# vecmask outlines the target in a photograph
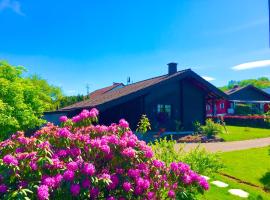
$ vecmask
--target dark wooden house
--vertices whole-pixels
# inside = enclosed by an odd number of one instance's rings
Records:
[[[169,131],[174,131],[179,123],[180,122],[184,130],[192,130],[192,122],[197,121],[204,123],[206,115],[206,102],[210,99],[223,99],[227,98],[226,94],[201,77],[190,69],[179,71],[177,71],[177,63],[168,63],[168,74],[126,85],[119,85],[97,95],[87,100],[77,103],[54,112],[49,112],[45,114],[46,120],[55,122],[60,115],[65,115],[71,117],[77,114],[83,109],[87,109],[95,107],[100,110],[100,123],[105,124],[109,124],[113,122],[118,122],[119,119],[124,118],[130,123],[132,129],[135,129],[138,122],[142,114],[146,114],[150,120],[153,130],[157,130],[159,128],[164,128]]]
[[[206,108],[208,117],[214,114],[215,115],[228,115],[237,114],[234,109],[239,105],[244,105],[242,104],[249,105],[251,109],[251,110],[249,114],[262,113],[266,112],[269,110],[270,100],[270,94],[265,91],[258,88],[252,85],[249,85],[242,87],[236,85],[235,87],[225,92],[228,96],[228,100],[218,100],[213,102],[215,103],[211,103],[214,101],[209,102]]]

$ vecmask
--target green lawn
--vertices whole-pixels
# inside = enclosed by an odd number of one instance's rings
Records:
[[[210,184],[210,190],[205,193],[204,195],[199,195],[199,200],[239,200],[244,199],[233,195],[232,195],[227,191],[230,189],[241,189],[249,193],[249,195],[248,199],[251,200],[269,200],[270,198],[270,193],[267,193],[262,190],[257,189],[247,185],[243,184],[237,182],[222,176],[218,175],[216,175],[215,178],[209,180],[210,182],[214,180],[220,180],[230,185],[226,188],[219,188],[214,185]]]
[[[259,138],[270,137],[270,129],[254,128],[247,127],[231,126],[226,126],[227,130],[227,133],[224,133],[218,134],[218,137],[222,138],[226,141],[236,141],[254,139]]]
[[[224,163],[226,167],[223,171],[227,174],[231,175],[240,179],[243,180],[247,181],[260,186],[267,186],[267,182],[268,182],[268,186],[270,189],[270,156],[269,147],[265,147],[263,148],[257,148],[245,150],[229,152],[226,152],[221,154],[223,162]]]
[[[257,185],[261,187],[270,188],[270,156],[269,152],[270,147],[265,147],[263,148],[257,148],[245,150],[229,152],[222,153],[221,157],[226,167],[222,172],[228,174],[237,178],[251,183]],[[229,188],[219,188],[212,185],[212,186],[209,192],[202,196],[200,196],[200,199],[207,199],[211,200],[220,199],[233,199],[240,199],[229,194],[227,189],[242,189],[250,193],[249,199],[270,199],[270,192],[267,193],[260,189],[240,183],[235,180],[219,175],[217,175],[216,179],[223,181],[229,184]]]

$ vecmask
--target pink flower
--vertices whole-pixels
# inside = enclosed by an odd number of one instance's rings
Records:
[[[99,189],[94,187],[90,189],[90,198],[96,198],[99,194]]]
[[[51,177],[47,177],[43,179],[45,180],[42,181],[42,185],[45,185],[51,188],[55,187],[55,179]]]
[[[129,192],[132,188],[131,184],[128,182],[124,182],[123,185],[123,189],[127,192]]]
[[[95,171],[95,168],[93,164],[89,163],[85,163],[84,165],[83,172],[86,174],[91,176],[94,175]]]
[[[179,171],[178,170],[178,164],[174,162],[173,161],[170,165],[171,170],[175,172]]]
[[[31,160],[29,164],[32,170],[34,171],[38,169],[38,166],[35,160]]]
[[[80,185],[78,184],[72,184],[70,190],[72,194],[72,196],[78,196],[80,192]]]
[[[136,154],[136,152],[133,148],[129,147],[127,148],[126,148],[122,151],[122,155],[130,158],[134,158]]]
[[[111,177],[111,183],[109,183],[108,188],[108,189],[112,190],[116,188],[119,182],[118,176],[115,174],[114,173]]]
[[[85,188],[89,188],[91,184],[90,180],[88,179],[84,179],[82,182],[82,187]]]
[[[6,165],[10,165],[17,166],[18,164],[18,160],[13,156],[9,154],[3,157],[3,161]]]
[[[102,152],[106,153],[104,154],[109,154],[110,152],[110,147],[107,145],[102,145],[100,148]]]
[[[175,192],[172,190],[171,189],[168,193],[168,197],[170,198],[174,198],[175,196]]]
[[[79,115],[81,120],[88,118],[89,114],[89,111],[85,109],[83,110],[82,111]]]
[[[61,174],[57,174],[54,178],[55,182],[55,187],[59,187],[62,181],[63,177]]]
[[[148,199],[154,199],[155,195],[155,193],[153,192],[148,192],[147,195]]]
[[[129,123],[124,119],[120,119],[119,124],[120,127],[124,128],[128,128],[129,127]]]
[[[157,160],[153,160],[152,162],[155,167],[158,168],[163,168],[165,166],[164,162]]]
[[[69,181],[73,181],[75,176],[74,172],[70,170],[66,170],[63,175],[64,180]]]
[[[81,120],[80,116],[74,116],[73,118],[72,116],[72,121],[73,123],[77,123],[77,122],[81,121]]]
[[[148,158],[152,158],[154,154],[152,150],[153,149],[147,149],[144,153],[145,157]]]
[[[61,116],[59,119],[59,121],[63,123],[67,121],[68,119],[68,117],[66,116]]]
[[[39,200],[48,200],[49,198],[49,190],[48,186],[44,185],[40,185],[37,190],[37,195]]]
[[[209,189],[209,185],[205,178],[201,177],[199,181],[199,184],[204,190],[208,190]]]
[[[41,142],[38,146],[38,148],[45,149],[49,149],[51,145],[50,145],[49,141],[43,141],[45,142]]]
[[[72,161],[73,162],[69,162],[67,165],[67,169],[73,171],[77,171],[78,169],[78,164],[76,162]]]
[[[6,193],[8,189],[8,188],[5,184],[1,184],[0,187],[0,193]]]
[[[69,130],[65,127],[66,128],[62,128],[58,130],[58,135],[61,137],[65,137],[66,138],[70,136],[71,134]]]
[[[96,108],[92,108],[94,109],[91,109],[88,116],[92,118],[96,118],[99,114],[99,112]]]

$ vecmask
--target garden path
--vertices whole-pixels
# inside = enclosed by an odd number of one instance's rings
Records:
[[[266,138],[264,138],[248,140],[241,141],[225,142],[205,143],[189,143],[185,145],[184,150],[187,151],[188,151],[198,146],[199,144],[202,148],[203,147],[207,148],[205,149],[211,152],[219,152],[217,151],[225,152],[238,150],[242,150],[246,149],[262,147],[269,146],[270,144],[270,137]],[[176,145],[176,148],[178,148],[182,145],[180,143]]]

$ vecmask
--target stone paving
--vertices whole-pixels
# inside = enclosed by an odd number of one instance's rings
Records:
[[[262,147],[269,146],[270,144],[270,137],[266,138],[264,138],[248,140],[239,141],[229,142],[225,142],[205,143],[191,143],[185,144],[184,149],[186,151],[188,151],[192,149],[197,147],[199,144],[202,148],[203,147],[207,148],[205,149],[211,152],[219,152],[217,151],[225,152],[238,150],[242,150],[246,149]],[[176,148],[178,148],[184,144],[176,144]]]
[[[244,198],[248,198],[249,194],[249,193],[241,189],[229,189],[228,192],[232,195],[239,196],[237,197]],[[229,184],[223,182],[218,180],[214,180],[216,181],[213,181],[210,183],[216,186],[221,188],[225,188],[229,186]],[[211,178],[206,176],[202,176],[207,180],[210,180]]]

